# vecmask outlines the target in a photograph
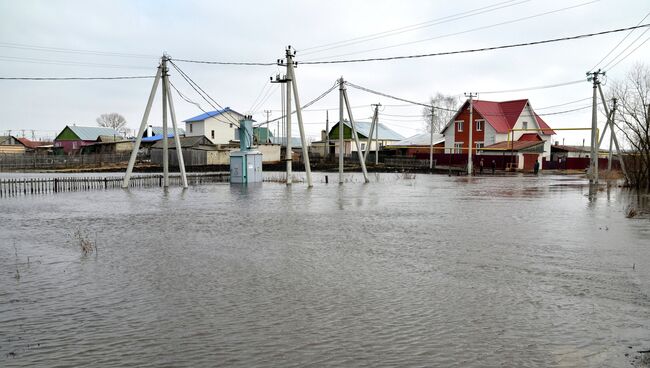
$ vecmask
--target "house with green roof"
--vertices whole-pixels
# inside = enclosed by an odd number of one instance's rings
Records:
[[[58,134],[54,141],[54,149],[62,152],[68,154],[79,152],[82,147],[96,143],[100,136],[112,136],[116,138],[122,138],[122,136],[119,132],[112,128],[102,127],[88,127],[72,125],[68,125]]]

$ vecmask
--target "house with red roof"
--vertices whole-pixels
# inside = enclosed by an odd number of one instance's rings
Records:
[[[472,142],[469,142],[469,100],[466,100],[443,130],[445,138],[445,153],[466,153],[470,146],[477,154],[500,155],[513,155],[514,167],[524,170],[532,169],[535,161],[550,160],[551,148],[551,136],[555,133],[541,117],[535,113],[528,99],[498,102],[479,100],[473,100]]]

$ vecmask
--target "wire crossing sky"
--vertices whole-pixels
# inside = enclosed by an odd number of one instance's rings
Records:
[[[104,3],[76,0],[46,1],[42,0],[0,1],[0,114],[0,132],[39,131],[52,135],[68,124],[94,126],[97,115],[114,112],[124,115],[131,129],[139,124],[161,55],[166,52],[182,70],[169,67],[179,121],[223,106],[252,115],[259,122],[278,118],[282,109],[279,85],[268,83],[269,78],[286,73],[284,67],[277,65],[288,45],[296,46],[298,89],[306,102],[322,95],[341,76],[350,83],[348,93],[357,119],[364,121],[372,115],[371,103],[381,103],[383,123],[405,136],[424,131],[426,121],[418,118],[436,93],[462,97],[464,92],[480,92],[479,98],[500,101],[529,98],[533,106],[557,106],[540,111],[552,127],[590,126],[589,109],[580,108],[589,102],[573,103],[590,95],[591,85],[585,80],[585,72],[599,68],[607,70],[607,83],[622,78],[634,64],[650,59],[649,5],[646,0],[614,1],[470,0],[460,3],[415,0],[403,3],[350,1],[218,2],[198,0],[158,2],[151,0],[134,1],[118,0]],[[304,111],[308,136],[318,139],[328,110],[331,123],[337,116],[338,93],[326,93]],[[161,125],[161,108],[156,100],[149,120],[151,125]],[[582,133],[562,133],[555,139],[582,142]],[[393,97],[408,101],[396,104]]]

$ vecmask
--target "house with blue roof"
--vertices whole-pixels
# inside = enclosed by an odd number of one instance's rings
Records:
[[[205,136],[214,144],[227,144],[238,139],[237,130],[239,121],[245,116],[227,107],[223,109],[207,112],[185,120],[185,134],[187,137],[196,136]]]
[[[355,121],[355,129],[360,142],[361,150],[366,150],[366,145],[370,144],[370,150],[374,152],[377,148],[375,145],[375,138],[377,136],[380,149],[389,144],[403,140],[405,138],[381,123],[378,123],[378,131],[373,132],[373,136],[369,137],[370,134],[371,122],[360,122]],[[351,126],[349,121],[344,121],[343,137],[344,139],[344,154],[349,155],[358,150],[352,134]],[[327,153],[336,155],[340,152],[339,145],[339,128],[340,124],[336,123],[327,134],[329,135],[330,146],[327,150]],[[317,143],[324,143],[324,139]]]
[[[91,145],[97,142],[100,136],[110,136],[115,139],[124,137],[119,132],[112,128],[104,127],[88,127],[72,125],[68,125],[58,134],[54,141],[54,148],[67,154],[79,152],[83,146]]]

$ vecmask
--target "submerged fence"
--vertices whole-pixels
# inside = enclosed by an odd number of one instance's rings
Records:
[[[127,163],[130,157],[130,152],[116,154],[90,154],[70,156],[68,155],[46,155],[24,154],[0,154],[0,171],[22,170],[29,169],[58,169],[88,167],[100,167],[104,165]],[[139,154],[137,159],[140,160],[149,158],[143,154]]]
[[[0,179],[0,197],[9,197],[66,192],[97,190],[105,190],[122,187],[123,177],[117,176],[113,177],[75,177],[41,178]],[[229,173],[209,173],[207,174],[187,174],[188,184],[195,185],[204,183],[225,182],[229,180]],[[129,187],[162,187],[163,183],[163,174],[155,174],[153,175],[142,175],[130,177]],[[179,174],[174,175],[170,174],[169,179],[169,184],[176,186],[181,185],[182,180]]]

